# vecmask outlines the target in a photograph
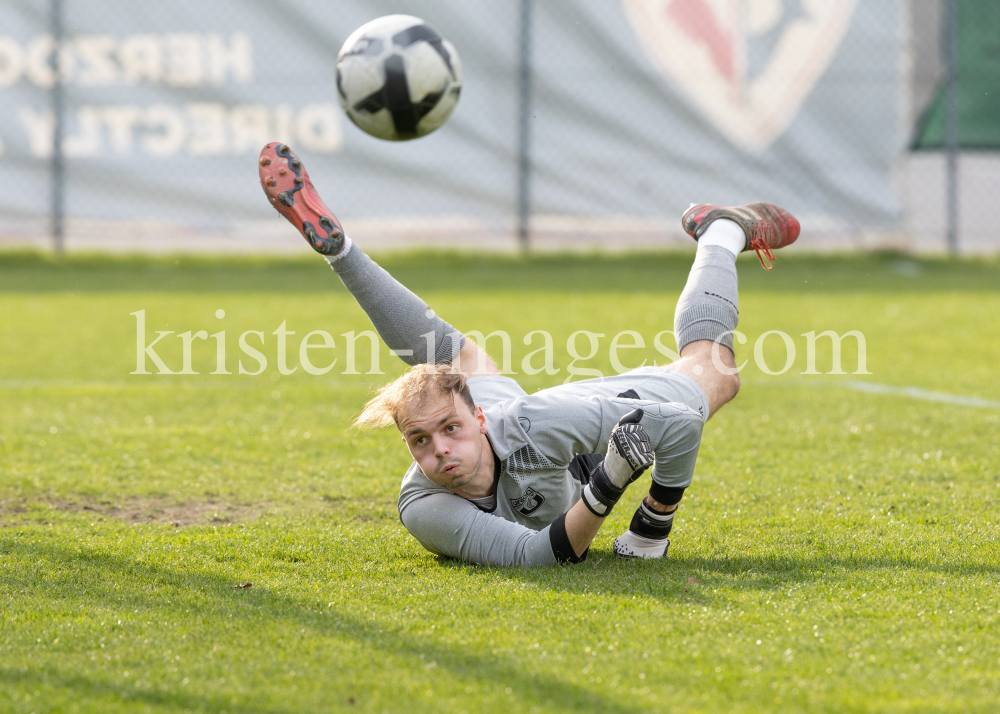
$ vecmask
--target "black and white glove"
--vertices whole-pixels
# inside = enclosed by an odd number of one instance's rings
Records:
[[[636,409],[621,418],[612,431],[605,460],[591,472],[589,483],[584,487],[582,497],[587,508],[598,517],[606,517],[624,493],[628,485],[640,477],[643,473],[655,461],[649,438],[645,430],[639,423],[644,415],[643,409]]]

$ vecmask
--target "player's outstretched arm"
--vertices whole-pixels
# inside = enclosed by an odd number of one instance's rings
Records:
[[[399,514],[404,526],[428,551],[471,563],[498,566],[545,566],[567,562],[572,563],[581,562],[605,520],[605,516],[596,516],[580,501],[542,531],[534,531],[524,526],[481,511],[467,500],[450,493],[436,493],[416,500],[406,506]]]
[[[635,409],[621,418],[612,430],[605,458],[590,475],[590,480],[583,490],[581,498],[565,515],[563,523],[567,538],[577,556],[582,556],[598,532],[604,521],[630,484],[641,476],[655,460],[648,435],[640,423],[644,415],[643,409]]]
[[[586,552],[605,521],[606,516],[597,516],[589,509],[581,499],[565,514],[563,524],[568,542],[575,556],[580,560]]]

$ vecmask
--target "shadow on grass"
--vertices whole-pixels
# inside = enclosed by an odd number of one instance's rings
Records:
[[[61,689],[66,698],[77,706],[83,705],[85,710],[99,702],[113,702],[117,704],[136,704],[182,711],[217,711],[231,707],[239,711],[254,714],[282,714],[292,710],[281,708],[267,708],[252,704],[242,703],[233,706],[227,699],[175,693],[161,690],[142,690],[64,671],[48,666],[42,671],[7,668],[0,668],[0,681],[9,687],[19,687],[38,690],[53,686]],[[42,695],[35,697],[41,707],[47,708]]]
[[[628,596],[640,595],[671,603],[707,604],[725,599],[725,595],[714,593],[714,589],[769,591],[830,579],[840,579],[891,570],[909,570],[929,574],[962,577],[986,575],[1000,577],[1000,564],[972,563],[934,563],[900,556],[838,557],[802,557],[784,556],[762,557],[713,557],[695,556],[646,561],[621,559],[611,553],[591,554],[585,563],[541,568],[500,568],[505,576],[544,590],[591,595]],[[438,562],[444,567],[465,568],[471,576],[487,577],[498,569],[472,567],[454,560],[438,557]]]
[[[489,655],[464,651],[460,647],[406,633],[383,620],[366,620],[352,614],[327,607],[313,599],[309,601],[281,595],[260,586],[236,591],[231,578],[204,572],[189,573],[99,551],[86,551],[42,543],[8,543],[0,552],[17,553],[33,562],[44,560],[59,563],[63,580],[42,583],[22,571],[0,578],[0,587],[30,598],[33,590],[43,589],[47,598],[58,601],[62,612],[78,612],[99,605],[114,608],[161,610],[166,606],[172,611],[187,609],[218,624],[262,619],[292,634],[308,626],[310,634],[349,640],[381,653],[372,659],[384,661],[391,657],[412,658],[414,670],[431,661],[445,673],[483,685],[516,684],[520,702],[572,711],[585,708],[618,714],[647,710],[624,701],[616,702],[574,684],[522,668],[523,664],[510,655]],[[52,686],[67,690],[72,702],[90,698],[196,710],[227,708],[263,714],[303,710],[303,703],[290,696],[287,708],[256,703],[242,695],[238,704],[231,705],[232,692],[220,692],[219,696],[189,694],[161,687],[155,690],[139,690],[132,686],[45,665],[0,668],[0,682]],[[396,691],[396,705],[417,711],[427,707],[427,701]],[[367,680],[352,683],[360,690],[392,679],[390,671],[372,671]],[[169,604],[152,592],[153,587],[176,587]],[[132,667],[155,666],[152,661],[127,663]],[[267,652],[253,652],[247,656],[258,657]],[[77,576],[85,570],[86,583]],[[132,582],[132,588],[123,587],[124,582]],[[126,663],[116,660],[116,667]]]

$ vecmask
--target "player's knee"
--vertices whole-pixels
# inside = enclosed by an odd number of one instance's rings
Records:
[[[736,397],[740,389],[741,381],[738,373],[736,369],[727,365],[721,368],[713,364],[713,369],[709,372],[714,391],[719,395],[723,402],[727,402]]]
[[[741,381],[738,374],[732,374],[726,376],[726,386],[728,397],[727,401],[735,398],[740,390]]]
[[[738,374],[732,374],[721,372],[716,375],[714,381],[714,391],[719,401],[720,405],[727,403],[736,397],[740,388],[740,379]]]

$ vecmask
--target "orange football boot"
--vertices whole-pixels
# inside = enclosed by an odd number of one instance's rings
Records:
[[[260,182],[270,202],[307,240],[318,253],[331,256],[341,252],[345,241],[345,235],[340,223],[319,197],[300,159],[284,144],[273,142],[266,145],[260,153],[259,162]]]
[[[774,259],[773,250],[782,248],[796,241],[800,233],[800,223],[796,218],[782,208],[769,203],[758,202],[736,207],[723,207],[707,204],[693,205],[682,215],[682,225],[685,231],[697,241],[713,221],[722,218],[732,220],[742,227],[747,237],[747,243],[743,250],[755,249],[763,267],[767,270],[771,270]],[[766,257],[771,264],[765,263]]]

